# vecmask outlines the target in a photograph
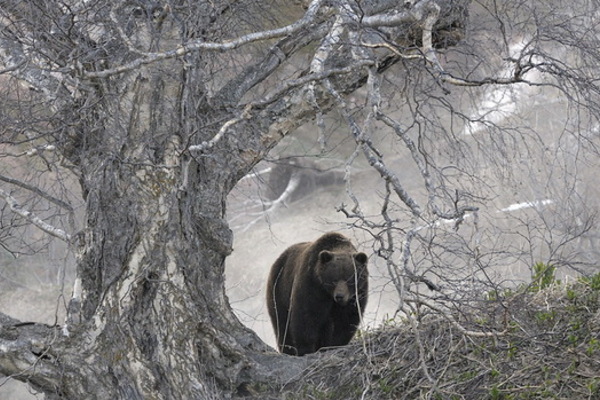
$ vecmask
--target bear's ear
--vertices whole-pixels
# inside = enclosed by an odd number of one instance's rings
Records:
[[[333,258],[333,253],[330,252],[326,250],[324,250],[319,253],[319,259],[321,262],[322,263],[326,263],[332,260]]]
[[[361,252],[354,254],[354,258],[357,264],[366,264],[368,259],[367,255],[365,253]]]

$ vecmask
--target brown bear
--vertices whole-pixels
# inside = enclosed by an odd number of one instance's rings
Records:
[[[276,334],[278,349],[283,353],[300,356],[315,352],[321,348],[346,345],[351,339],[356,331],[367,302],[368,282],[367,257],[365,253],[358,252],[349,239],[338,233],[331,232],[325,234],[314,242],[299,243],[291,246],[282,253],[272,266],[267,285],[267,307]]]

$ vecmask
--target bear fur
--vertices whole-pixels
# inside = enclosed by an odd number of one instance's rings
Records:
[[[272,266],[267,285],[267,307],[277,339],[277,345],[280,352],[300,356],[315,352],[321,348],[346,345],[350,341],[357,329],[367,302],[368,285],[367,257],[365,253],[358,252],[349,239],[338,233],[331,232],[325,234],[315,241],[295,244],[284,251]]]

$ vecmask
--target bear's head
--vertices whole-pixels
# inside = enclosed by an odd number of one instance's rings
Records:
[[[316,268],[316,274],[318,279],[322,286],[337,304],[344,306],[356,298],[357,293],[363,295],[362,290],[365,284],[367,277],[367,254],[360,252],[337,252],[324,250],[319,253]]]

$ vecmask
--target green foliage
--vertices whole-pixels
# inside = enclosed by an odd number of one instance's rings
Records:
[[[586,386],[589,391],[589,398],[596,398],[600,397],[600,378],[595,378],[591,380],[591,382]]]
[[[510,298],[511,297],[515,295],[518,290],[516,291],[509,288],[505,288],[501,290],[496,289],[489,291],[486,294],[486,300],[492,301],[496,301],[500,299]]]
[[[497,400],[561,399],[566,398],[580,399],[600,398],[600,379],[585,374],[595,369],[600,359],[600,334],[596,316],[600,314],[600,274],[582,278],[576,283],[563,286],[556,276],[556,268],[552,265],[537,262],[532,269],[532,283],[510,290],[496,289],[485,294],[486,299],[491,303],[502,300],[513,320],[504,320],[505,335],[491,340],[482,352],[471,352],[472,357],[488,357],[489,372],[486,382],[487,391],[479,397]],[[472,376],[463,372],[457,381],[462,382],[465,376]],[[587,392],[585,396],[579,397],[579,393]],[[473,321],[483,321],[481,316]],[[519,329],[509,329],[516,325]],[[467,382],[472,384],[476,379]],[[571,391],[577,386],[577,391]]]
[[[595,354],[594,353],[600,350],[600,341],[596,338],[591,338],[588,343],[588,346],[586,350],[586,354],[591,357]]]
[[[503,392],[497,385],[493,385],[490,390],[489,397],[490,400],[511,400],[515,398],[511,395]]]
[[[593,275],[590,277],[584,277],[580,278],[580,282],[581,282],[587,285],[593,291],[600,291],[600,273]]]
[[[390,384],[389,380],[384,378],[378,381],[379,390],[383,393],[383,394],[388,395],[392,393],[394,389],[394,385]]]
[[[533,266],[532,277],[532,283],[529,289],[533,292],[538,292],[543,289],[549,287],[554,284],[560,284],[560,281],[555,278],[556,267],[551,264],[547,264],[542,262],[538,262]]]
[[[509,343],[509,346],[506,354],[508,359],[513,359],[517,353],[519,348],[512,343]]]
[[[578,285],[572,285],[566,288],[566,298],[570,301],[569,310],[570,311],[575,314],[582,311],[581,308],[584,307],[587,309],[600,307],[600,273],[587,277],[581,277],[578,282]]]
[[[556,316],[556,311],[554,310],[547,311],[543,310],[545,311],[540,311],[535,313],[535,319],[541,323],[551,323],[555,320]]]

